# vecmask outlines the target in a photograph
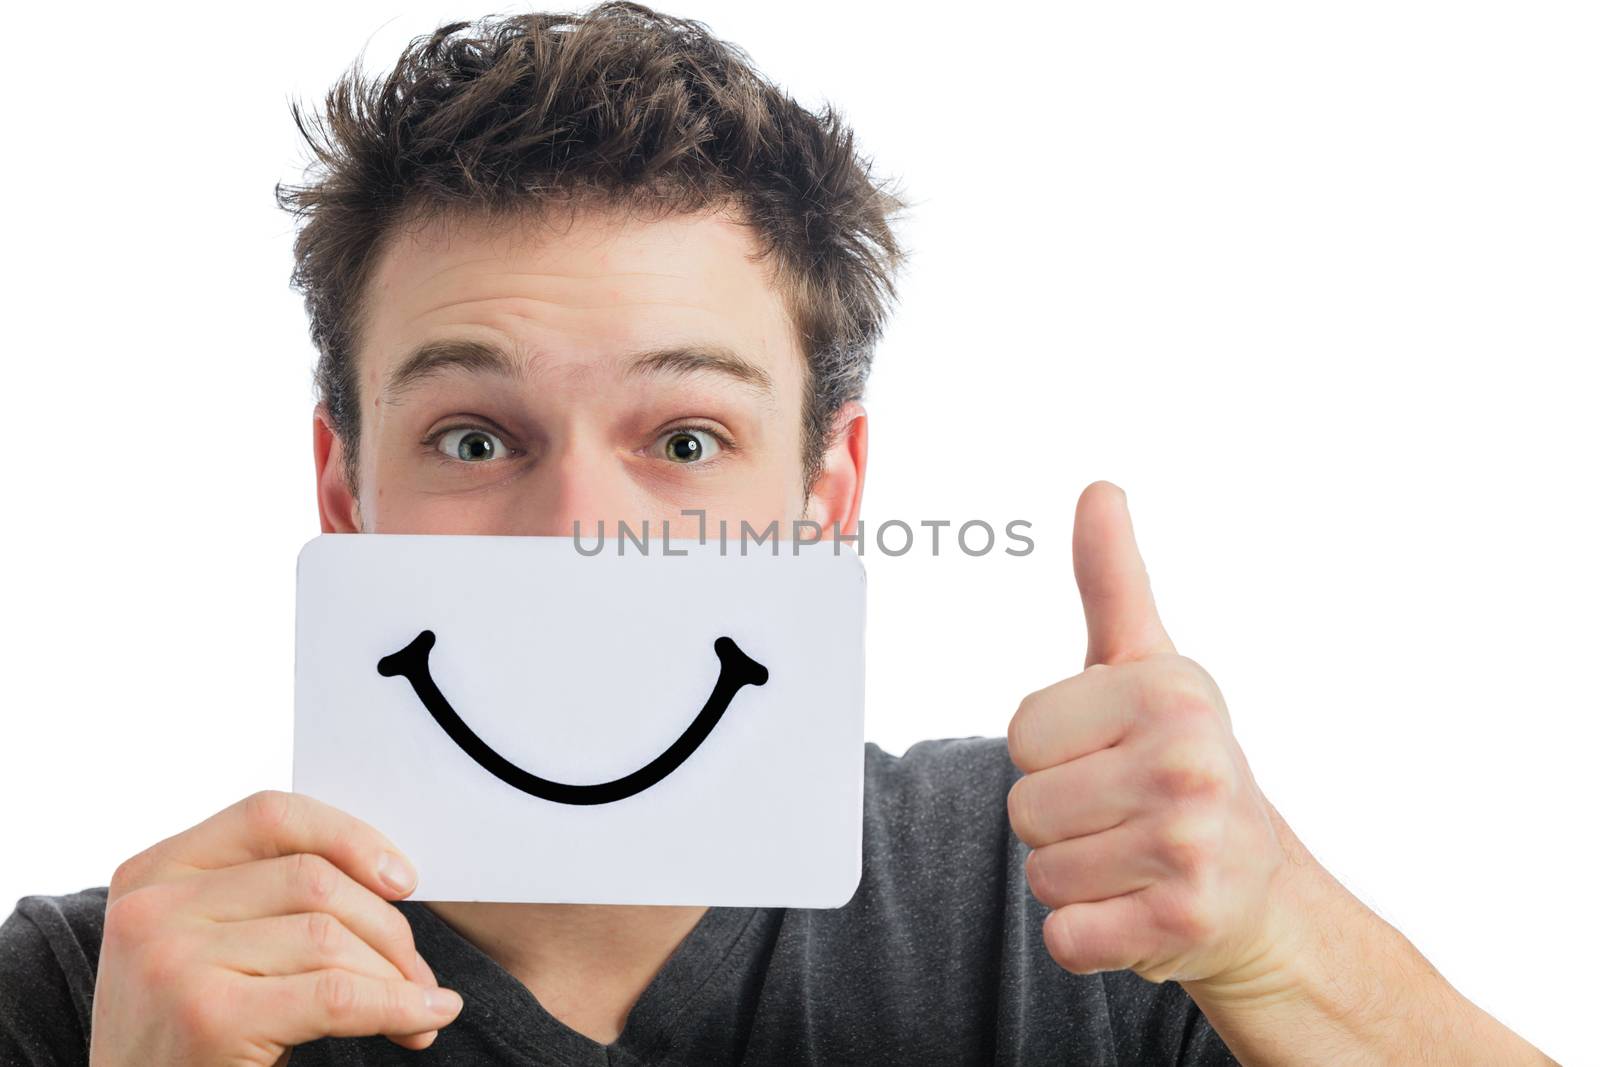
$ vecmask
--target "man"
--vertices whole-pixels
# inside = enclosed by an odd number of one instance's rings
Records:
[[[923,741],[898,758],[867,745],[864,877],[846,907],[827,910],[404,902],[417,875],[379,831],[303,796],[260,792],[123,862],[105,888],[23,900],[0,932],[0,1054],[18,1063],[173,1064],[923,1062],[1255,1064],[1549,1062],[1454,991],[1410,946],[1318,867],[1254,784],[1213,679],[1174,649],[1158,618],[1121,491],[1097,482],[1080,498],[1072,547],[1089,633],[1086,671],[1023,699],[1006,737]],[[313,433],[323,531],[566,535],[604,520],[670,519],[703,509],[707,523],[807,519],[846,533],[856,527],[868,454],[862,388],[902,255],[887,221],[900,202],[868,177],[835,114],[808,115],[696,23],[613,2],[579,16],[528,15],[447,27],[412,46],[382,83],[340,82],[314,143],[324,173],[281,198],[304,219],[295,264],[321,358]]]

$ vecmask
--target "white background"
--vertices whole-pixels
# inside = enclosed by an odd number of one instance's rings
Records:
[[[1078,490],[1101,476],[1125,485],[1168,629],[1220,681],[1261,784],[1321,859],[1419,946],[1467,994],[1566,1063],[1591,1061],[1590,964],[1600,953],[1594,911],[1597,594],[1596,369],[1600,272],[1600,17],[1587,3],[1413,3],[998,6],[705,2],[663,7],[704,20],[805,103],[841,106],[880,173],[898,176],[917,207],[901,229],[914,257],[868,398],[873,422],[865,518],[1031,520],[1038,548],[1030,557],[869,556],[868,734],[893,752],[920,738],[1003,734],[1018,697],[1080,668],[1084,633],[1069,566],[1070,517]],[[104,884],[118,860],[253,790],[290,784],[294,553],[316,531],[310,438],[312,356],[298,299],[287,287],[292,231],[271,192],[305,163],[287,101],[314,101],[365,45],[369,68],[385,69],[403,42],[445,20],[485,13],[469,4],[285,3],[273,7],[86,5],[17,29],[6,59],[7,415],[0,900]]]

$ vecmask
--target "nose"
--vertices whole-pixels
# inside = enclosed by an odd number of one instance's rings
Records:
[[[572,537],[576,526],[578,537],[594,538],[604,520],[606,531],[613,531],[621,518],[637,528],[640,501],[622,462],[598,444],[570,441],[543,457],[529,484],[530,492],[518,503],[517,532],[522,534]]]

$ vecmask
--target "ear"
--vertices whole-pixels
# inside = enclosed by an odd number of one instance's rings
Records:
[[[313,442],[316,471],[316,488],[321,531],[325,533],[360,533],[361,529],[358,504],[345,478],[345,456],[342,442],[333,428],[326,409],[318,404],[313,417]]]
[[[833,419],[831,444],[824,454],[821,468],[805,508],[806,516],[822,526],[824,539],[831,539],[835,523],[843,535],[853,534],[858,520],[867,462],[868,420],[864,406],[855,400],[844,404]]]

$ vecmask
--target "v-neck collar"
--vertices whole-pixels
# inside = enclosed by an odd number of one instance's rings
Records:
[[[460,992],[465,1004],[456,1022],[495,1036],[517,1062],[583,1067],[653,1059],[671,1035],[674,1022],[692,1005],[695,995],[724,965],[758,916],[774,917],[779,909],[740,907],[709,907],[636,1000],[616,1041],[606,1046],[574,1030],[551,1015],[524,984],[420,901],[400,901],[396,903],[411,924],[416,945],[442,985]],[[749,952],[748,938],[742,951]]]

